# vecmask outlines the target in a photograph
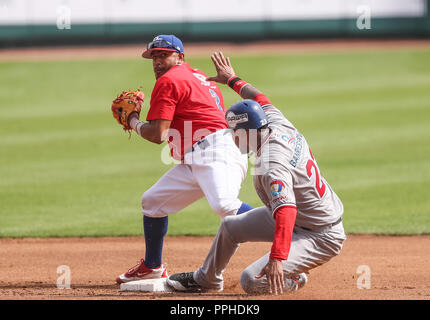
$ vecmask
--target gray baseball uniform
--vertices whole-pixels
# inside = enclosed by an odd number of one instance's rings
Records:
[[[220,289],[224,286],[222,274],[231,258],[241,243],[250,241],[255,242],[273,242],[275,227],[274,211],[283,206],[293,206],[298,209],[288,259],[283,261],[286,291],[294,285],[289,276],[308,271],[326,262],[339,253],[346,238],[341,221],[343,206],[341,201],[321,174],[305,138],[283,115],[278,109],[270,104],[262,107],[269,121],[269,129],[263,137],[263,143],[256,156],[255,167],[254,185],[258,195],[265,206],[254,209],[241,215],[228,217],[223,220],[202,267],[194,273],[194,280],[204,288]],[[242,287],[246,292],[253,293],[267,292],[269,286],[266,278],[255,279],[268,261],[270,252],[243,270],[241,278]]]
[[[269,122],[270,133],[257,155],[255,165],[254,187],[263,203],[274,212],[279,208],[286,205],[297,206],[297,213],[296,224],[306,228],[315,229],[326,226],[337,221],[343,215],[343,207],[342,203],[325,179],[321,176],[318,166],[304,137],[283,115],[278,109],[271,105],[267,105],[263,107]]]

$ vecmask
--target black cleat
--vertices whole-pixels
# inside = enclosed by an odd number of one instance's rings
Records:
[[[191,292],[197,292],[202,291],[202,287],[196,283],[193,277],[193,272],[185,272],[183,273],[177,273],[172,275],[167,278],[167,284],[176,291]]]

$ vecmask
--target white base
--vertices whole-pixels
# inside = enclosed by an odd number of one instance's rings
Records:
[[[167,285],[166,278],[159,278],[157,279],[152,279],[133,281],[126,283],[122,283],[120,286],[120,291],[128,291],[151,292],[173,292],[173,290]]]

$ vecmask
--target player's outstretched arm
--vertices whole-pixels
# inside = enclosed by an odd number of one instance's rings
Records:
[[[225,57],[222,52],[216,52],[212,54],[211,59],[213,62],[217,72],[217,75],[213,77],[208,77],[206,81],[214,81],[220,83],[229,85],[232,89],[236,91],[243,99],[251,99],[256,100],[260,103],[259,99],[256,99],[257,96],[261,97],[262,92],[250,84],[237,77],[231,63],[229,57]]]

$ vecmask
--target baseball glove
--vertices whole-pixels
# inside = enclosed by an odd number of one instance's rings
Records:
[[[139,117],[141,111],[141,107],[144,100],[144,93],[139,89],[135,91],[124,91],[113,101],[111,109],[114,117],[123,128],[126,132],[132,130],[128,123],[130,115],[135,112],[136,112]]]

